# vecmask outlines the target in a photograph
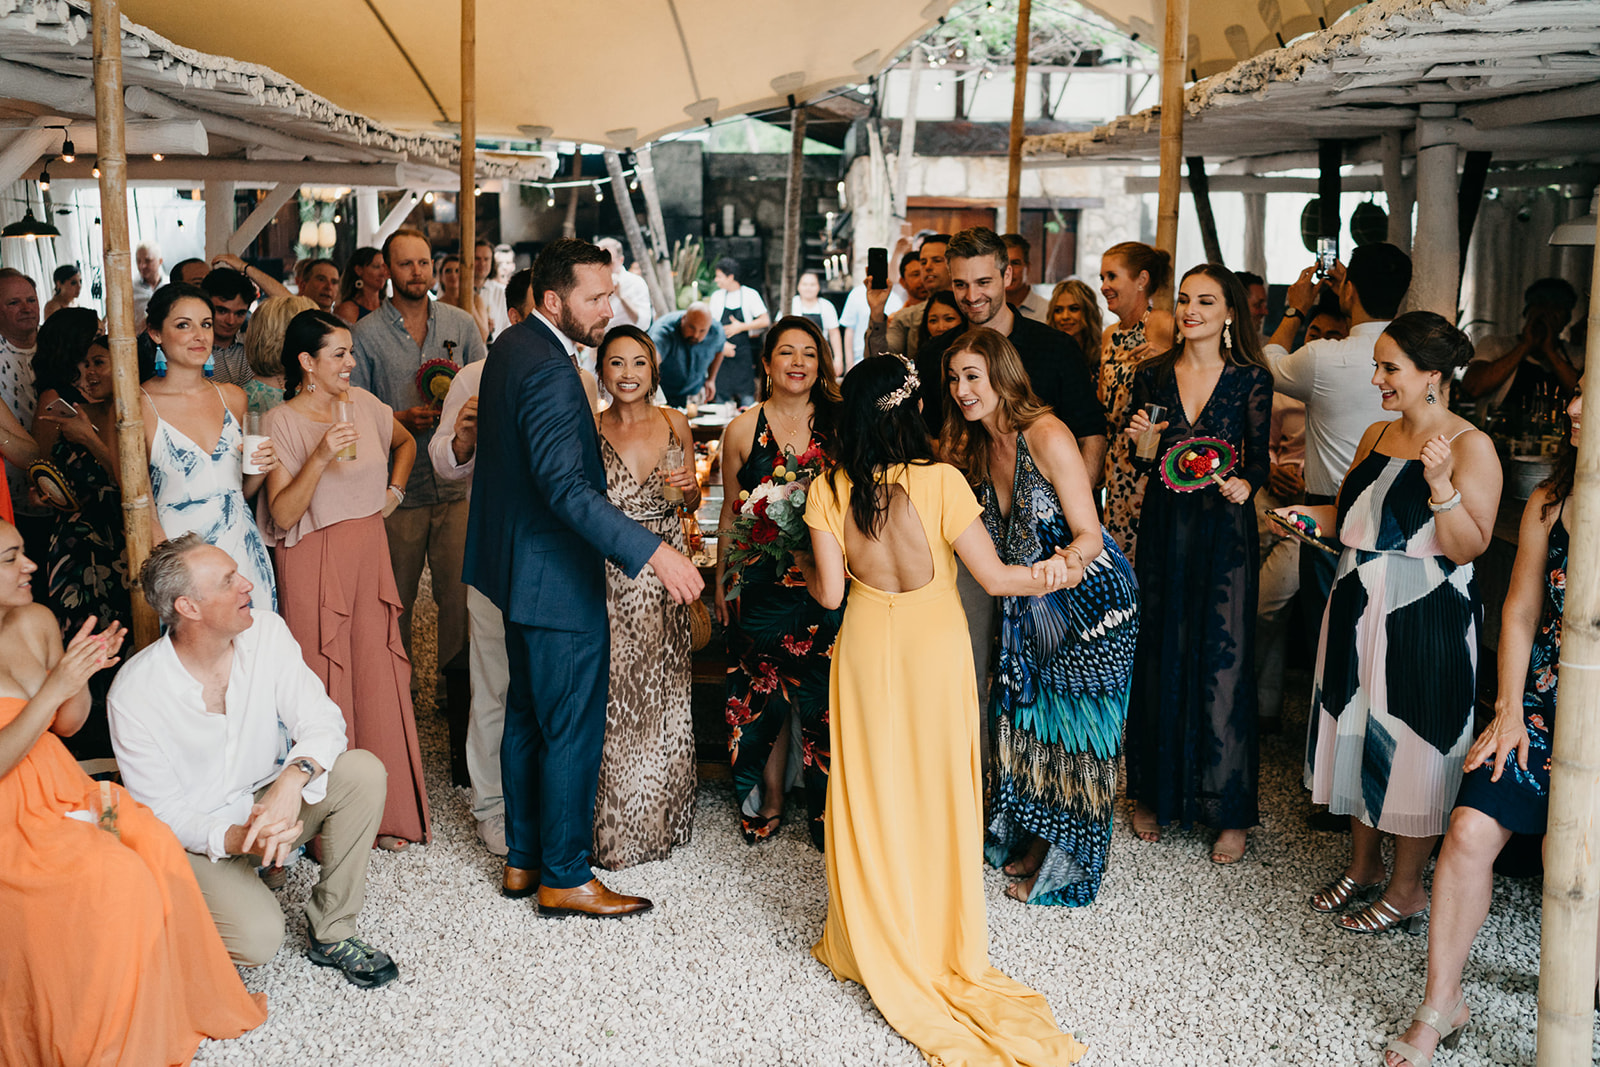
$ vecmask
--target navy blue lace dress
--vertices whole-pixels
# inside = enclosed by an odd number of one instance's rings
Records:
[[[1158,474],[1150,474],[1140,516],[1136,567],[1142,605],[1127,734],[1128,793],[1153,812],[1161,825],[1202,823],[1216,830],[1245,829],[1257,824],[1259,756],[1253,644],[1258,592],[1259,544],[1254,507],[1228,502],[1214,485],[1182,493],[1169,488]],[[1265,367],[1227,365],[1194,423],[1188,421],[1171,368],[1142,368],[1135,376],[1130,412],[1156,402],[1168,412],[1158,455],[1195,436],[1228,440],[1239,459],[1232,475],[1246,479],[1257,492],[1266,482],[1273,381]],[[1135,461],[1143,470],[1155,470],[1155,463]]]
[[[986,833],[985,856],[996,867],[1013,859],[1036,835],[1050,843],[1027,902],[1074,906],[1092,904],[1105,872],[1138,623],[1138,591],[1133,569],[1103,527],[1102,548],[1077,586],[1039,597],[1001,597],[1001,651],[991,695],[996,771],[995,807]],[[1003,517],[991,482],[978,487],[984,522],[1003,563],[1026,566],[1046,558],[1073,539],[1054,488],[1033,463],[1022,433],[1017,434],[1011,514]]]

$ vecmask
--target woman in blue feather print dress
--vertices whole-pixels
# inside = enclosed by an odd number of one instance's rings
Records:
[[[987,529],[1004,563],[1027,566],[1063,550],[1071,572],[1067,587],[1040,597],[1002,597],[1000,608],[1001,653],[990,697],[995,759],[992,813],[986,836],[985,858],[1018,880],[1007,894],[1028,903],[1076,906],[1093,903],[1105,871],[1137,624],[1138,598],[1132,568],[1097,520],[1088,476],[1071,433],[1032,392],[1016,350],[996,331],[977,327],[950,346],[942,367],[950,396],[941,444],[946,455],[974,481]]]

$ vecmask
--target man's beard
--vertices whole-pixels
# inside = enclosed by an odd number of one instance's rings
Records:
[[[977,313],[970,306],[963,305],[963,312],[968,316],[968,326],[984,326],[993,320],[1003,302],[1003,297],[1001,301],[989,301],[987,305],[988,312],[987,316],[981,319],[977,317]]]
[[[606,320],[600,320],[587,327],[583,326],[573,314],[567,303],[562,303],[557,325],[561,332],[572,341],[591,347],[599,346],[605,335]]]

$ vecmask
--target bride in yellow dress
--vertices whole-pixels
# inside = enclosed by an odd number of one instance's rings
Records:
[[[832,758],[825,822],[829,906],[823,935],[812,951],[837,977],[862,983],[887,1021],[934,1064],[946,1067],[1044,1067],[1078,1062],[1087,1048],[1059,1030],[1044,996],[998,972],[990,963],[982,870],[982,821],[977,699],[970,641],[955,582],[954,553],[993,596],[1043,595],[1070,581],[1068,562],[1056,555],[1031,567],[1002,565],[981,520],[981,509],[961,472],[935,459],[917,408],[915,370],[895,356],[867,359],[846,376],[833,470],[812,483],[806,507],[815,560],[804,560],[809,590],[825,606],[837,606],[851,587],[832,662],[829,705]]]

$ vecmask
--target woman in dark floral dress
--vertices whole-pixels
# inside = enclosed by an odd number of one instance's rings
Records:
[[[63,308],[40,328],[35,364],[40,392],[34,431],[42,452],[60,475],[65,492],[58,502],[59,514],[44,560],[44,597],[67,636],[76,632],[90,615],[103,626],[112,622],[131,625],[131,596],[126,564],[124,528],[117,465],[110,357],[107,338],[97,335],[98,315],[89,308]],[[82,729],[64,742],[80,761],[112,757],[103,699],[116,673],[114,668],[97,673],[90,681],[91,712]],[[64,414],[68,403],[77,414]]]
[[[735,792],[745,839],[751,845],[774,834],[781,827],[784,796],[797,782],[803,786],[810,836],[821,849],[829,753],[828,698],[832,649],[843,611],[823,609],[808,593],[803,575],[790,556],[780,561],[758,560],[743,569],[735,598],[729,599],[726,553],[719,548],[716,612],[725,627],[729,665],[726,713]],[[719,528],[731,528],[742,498],[769,481],[791,479],[799,468],[818,468],[833,427],[838,395],[831,352],[818,326],[803,317],[788,316],[769,329],[762,357],[765,381],[758,383],[761,402],[735,419],[724,433],[721,455],[725,494]],[[797,750],[799,767],[789,758]]]
[[[1165,407],[1156,462],[1134,460],[1149,476],[1139,527],[1139,553],[1134,565],[1143,600],[1127,729],[1128,794],[1135,801],[1134,830],[1143,840],[1158,841],[1163,824],[1201,822],[1220,833],[1211,856],[1215,863],[1231,863],[1243,856],[1246,830],[1257,823],[1258,745],[1253,653],[1259,559],[1258,532],[1250,497],[1266,483],[1273,383],[1249,317],[1247,293],[1231,271],[1204,264],[1183,276],[1175,314],[1180,340],[1175,347],[1143,364],[1135,377],[1127,433],[1131,441],[1151,425],[1143,407],[1149,402]],[[1190,492],[1174,492],[1154,470],[1161,457],[1184,441],[1197,437],[1221,438],[1233,447],[1238,464],[1220,487],[1211,483]]]
[[[1386,1048],[1386,1067],[1416,1066],[1432,1054],[1442,1036],[1464,1025],[1470,1016],[1462,986],[1463,971],[1474,940],[1488,914],[1493,892],[1493,862],[1514,833],[1544,835],[1548,815],[1552,728],[1555,717],[1569,539],[1565,510],[1572,491],[1582,409],[1581,394],[1566,408],[1571,422],[1571,447],[1565,450],[1550,481],[1538,487],[1524,508],[1510,587],[1504,603],[1498,655],[1499,678],[1495,717],[1467,752],[1465,772],[1435,869],[1432,888],[1425,995],[1407,1032]]]

